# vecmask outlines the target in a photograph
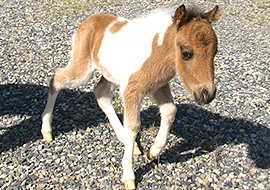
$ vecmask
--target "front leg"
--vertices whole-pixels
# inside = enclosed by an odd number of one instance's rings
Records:
[[[141,96],[138,91],[127,90],[130,88],[126,88],[124,95],[124,105],[125,111],[124,116],[124,120],[125,140],[124,138],[125,149],[124,156],[122,161],[123,171],[123,180],[124,184],[127,189],[135,189],[135,177],[133,169],[133,156],[134,146],[137,134],[140,129],[140,112]]]
[[[141,124],[137,123],[135,129],[134,126],[129,125],[125,125],[125,135],[126,133],[125,140],[125,149],[124,156],[122,161],[123,171],[123,181],[126,189],[135,189],[135,175],[133,169],[133,156],[135,140],[137,135],[139,126]]]
[[[174,120],[177,109],[173,102],[173,99],[170,90],[169,84],[167,84],[159,89],[154,93],[154,97],[158,105],[159,105],[161,117],[161,123],[160,128],[154,143],[150,149],[149,150],[147,156],[149,160],[151,160],[159,155],[162,150],[166,144],[168,135],[170,130],[170,128]]]
[[[113,94],[113,90],[115,89],[115,85],[107,80],[106,80],[103,76],[96,87],[95,86],[94,93],[95,95],[98,103],[100,107],[106,115],[108,118],[120,142],[124,143],[125,136],[125,132],[124,128],[117,115],[114,109],[112,102]],[[133,154],[137,156],[142,154],[136,142],[135,142],[134,146],[134,150]]]

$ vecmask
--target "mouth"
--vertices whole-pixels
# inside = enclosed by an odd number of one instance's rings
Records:
[[[206,89],[203,89],[203,91],[202,89],[198,95],[194,90],[193,95],[194,99],[197,104],[199,105],[203,105],[208,104],[213,101],[213,100],[215,97],[216,93],[216,89],[215,89],[211,92]]]

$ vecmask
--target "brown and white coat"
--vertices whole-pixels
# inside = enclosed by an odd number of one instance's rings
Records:
[[[168,13],[159,11],[147,16],[132,21],[111,15],[103,14],[94,15],[83,21],[77,30],[74,38],[72,55],[67,67],[57,69],[51,82],[47,104],[42,116],[42,127],[41,131],[45,140],[52,141],[52,135],[51,123],[53,107],[59,91],[64,88],[77,87],[87,83],[95,70],[99,70],[103,75],[94,92],[99,105],[107,116],[119,139],[125,146],[125,151],[123,159],[123,180],[127,189],[135,189],[135,176],[133,170],[133,154],[137,155],[141,154],[135,140],[140,127],[140,105],[145,95],[152,93],[159,107],[161,115],[161,124],[159,132],[153,145],[148,152],[148,158],[153,159],[159,155],[166,143],[171,124],[173,123],[176,111],[168,82],[178,73],[183,83],[199,105],[211,102],[215,96],[214,74],[213,61],[217,47],[217,38],[210,24],[217,19],[217,7],[205,14],[187,11],[183,4],[175,12],[173,17]],[[124,105],[124,127],[117,116],[112,105],[113,92],[116,86],[119,86]]]

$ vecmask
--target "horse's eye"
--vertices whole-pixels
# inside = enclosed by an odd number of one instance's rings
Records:
[[[181,55],[184,60],[188,60],[191,59],[192,55],[193,56],[190,52],[184,51],[181,53]]]

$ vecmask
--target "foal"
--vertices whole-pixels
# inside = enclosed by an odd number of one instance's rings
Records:
[[[135,189],[135,177],[133,169],[133,154],[137,155],[141,153],[135,141],[137,133],[140,129],[140,105],[145,95],[152,93],[160,109],[161,119],[160,129],[154,143],[148,152],[147,157],[151,160],[159,155],[166,143],[168,134],[176,113],[175,107],[168,82],[178,73],[184,85],[198,104],[207,104],[215,98],[214,71],[213,61],[217,48],[217,38],[211,26],[212,22],[217,20],[218,14],[218,6],[206,13],[198,13],[194,11],[188,11],[183,4],[176,11],[173,17],[165,13],[158,13],[131,21],[111,15],[103,14],[94,15],[85,20],[78,28],[74,39],[72,56],[66,68],[57,68],[50,84],[47,104],[42,116],[42,125],[41,132],[45,140],[52,141],[52,132],[51,125],[53,108],[59,91],[64,88],[77,87],[87,83],[95,70],[99,70],[103,75],[94,92],[99,105],[107,116],[119,140],[126,146],[122,163],[123,167],[123,181],[127,189]],[[118,84],[124,105],[124,127],[117,117],[112,104],[113,91]]]

